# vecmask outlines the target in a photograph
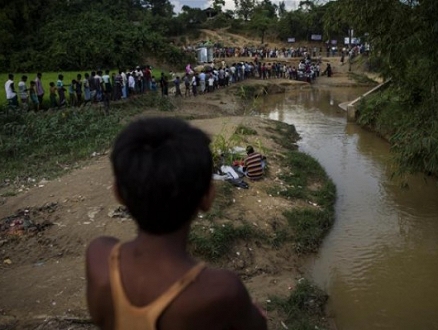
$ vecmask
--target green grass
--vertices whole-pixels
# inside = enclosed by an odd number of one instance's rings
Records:
[[[312,253],[317,251],[324,237],[331,227],[334,220],[334,215],[332,210],[327,209],[325,210],[304,208],[306,209],[293,209],[284,213],[293,232],[292,236],[294,244],[295,251],[300,254]]]
[[[93,106],[85,109],[72,108],[56,111],[23,113],[19,112],[7,115],[0,113],[0,182],[7,180],[13,183],[23,183],[30,177],[37,180],[43,178],[51,178],[77,166],[77,162],[89,158],[94,153],[101,153],[108,150],[114,138],[130,118],[141,113],[148,107],[154,107],[165,111],[172,107],[169,100],[154,94],[148,94],[129,101],[112,104],[109,115],[104,115],[103,111]]]
[[[357,82],[357,83],[364,84],[375,85],[378,83],[366,75],[364,74],[360,74],[352,72],[348,72],[348,74],[349,78]]]
[[[300,137],[295,128],[295,126],[280,122],[276,122],[274,128],[268,128],[267,130],[275,134],[271,136],[272,140],[283,147],[287,150],[295,150],[298,148],[296,144]]]
[[[227,182],[215,182],[216,192],[216,197],[212,206],[208,213],[205,214],[205,218],[208,220],[213,220],[222,218],[224,215],[224,210],[228,207],[233,203],[233,197],[235,189],[234,186]]]
[[[284,323],[289,329],[298,330],[306,330],[325,329],[326,324],[323,320],[324,316],[324,307],[329,297],[321,290],[304,278],[298,281],[298,282],[296,287],[288,298],[272,297],[269,299],[268,308],[268,312],[277,309],[284,318]]]
[[[268,193],[274,195],[279,195],[288,199],[301,200],[310,206],[286,211],[284,214],[288,221],[289,227],[282,235],[291,239],[294,244],[295,251],[300,254],[316,252],[324,237],[330,229],[334,220],[334,205],[336,198],[336,188],[332,181],[327,176],[324,170],[318,162],[310,156],[304,153],[296,151],[289,151],[282,163],[284,173],[278,177],[285,183],[282,187],[274,187],[268,189]]]
[[[226,256],[239,240],[243,240],[248,241],[253,238],[259,237],[260,235],[256,229],[245,223],[239,226],[228,223],[224,224],[210,223],[208,227],[197,225],[199,226],[193,226],[189,236],[189,249],[195,256],[199,256],[208,261],[217,261]]]
[[[270,188],[268,192],[273,195],[279,195],[291,199],[302,199],[308,202],[316,204],[320,207],[333,207],[336,197],[336,188],[332,181],[327,176],[324,170],[318,162],[310,156],[304,153],[297,151],[289,151],[286,155],[285,159],[282,160],[283,164],[283,172],[279,177],[286,184],[281,188]],[[316,188],[311,188],[313,183]]]

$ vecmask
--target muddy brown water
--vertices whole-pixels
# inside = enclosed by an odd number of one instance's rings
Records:
[[[347,123],[345,113],[337,104],[353,99],[368,90],[360,88],[337,88],[329,90],[319,89],[297,91],[284,95],[271,96],[263,100],[262,116],[293,124],[303,139],[299,143],[300,149],[318,159],[337,186],[336,221],[331,231],[324,241],[318,254],[306,263],[304,272],[331,295],[327,311],[334,317],[338,330],[409,329],[438,329],[438,187],[436,181],[419,176],[408,177],[409,190],[401,189],[400,182],[391,179],[393,165],[388,143],[353,123]]]

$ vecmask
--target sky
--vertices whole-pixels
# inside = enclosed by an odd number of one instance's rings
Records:
[[[178,14],[181,10],[182,6],[186,5],[192,8],[199,8],[204,9],[210,6],[212,1],[210,0],[169,0],[174,6],[174,12]],[[296,9],[300,1],[301,0],[284,0],[287,10]],[[234,10],[234,0],[225,0],[225,5],[222,10],[228,10],[226,9]],[[281,0],[271,0],[272,3],[278,4]]]

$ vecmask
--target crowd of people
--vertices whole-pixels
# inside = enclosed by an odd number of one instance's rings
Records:
[[[49,82],[48,101],[49,108],[61,108],[66,106],[77,107],[103,102],[105,109],[108,110],[110,101],[116,101],[148,92],[156,92],[160,88],[162,96],[168,96],[170,92],[177,97],[188,97],[211,92],[249,78],[256,78],[265,80],[279,78],[311,82],[322,74],[330,77],[332,73],[331,64],[321,73],[321,57],[313,58],[305,51],[305,55],[296,66],[280,61],[267,62],[256,54],[252,61],[236,62],[230,65],[226,63],[224,59],[205,64],[200,68],[193,69],[189,63],[186,67],[184,75],[180,76],[170,72],[169,77],[162,73],[158,81],[153,74],[151,66],[147,65],[130,70],[114,72],[98,70],[83,74],[78,73],[75,79],[65,83],[63,74],[59,74],[57,81]],[[42,107],[46,92],[42,83],[42,73],[37,73],[35,78],[28,83],[28,77],[24,74],[15,89],[14,74],[9,74],[5,87],[7,101],[10,106],[19,107],[19,100],[23,109],[39,111]],[[173,88],[169,90],[169,83]]]
[[[321,61],[319,58],[315,60],[308,55],[299,62],[298,66],[291,65],[280,61],[270,62],[263,62],[256,56],[252,62],[239,62],[229,65],[223,60],[218,63],[205,63],[199,73],[192,69],[190,65],[187,66],[185,75],[182,80],[178,76],[174,81],[176,96],[183,96],[180,85],[184,84],[185,87],[184,96],[196,96],[199,94],[210,93],[220,88],[228,86],[231,84],[239,82],[249,78],[255,78],[264,80],[281,78],[285,79],[306,81],[310,83],[321,75],[326,75],[331,78],[332,72],[331,66],[329,63],[324,71],[321,70]]]
[[[121,70],[116,73],[110,74],[110,70],[98,70],[83,74],[78,73],[75,79],[65,83],[64,74],[59,74],[57,81],[51,81],[49,84],[49,108],[60,108],[68,105],[72,107],[77,107],[100,102],[104,103],[105,107],[109,107],[109,102],[128,98],[128,96],[157,90],[157,82],[152,74],[152,70],[150,66],[139,67],[138,65],[135,69],[123,71]],[[5,84],[5,89],[8,105],[15,107],[21,106],[24,110],[40,110],[47,93],[42,84],[42,73],[37,73],[35,79],[28,82],[28,76],[23,75],[18,83],[16,88],[13,74],[9,74],[7,82]],[[167,78],[163,73],[161,77],[160,84],[164,87],[167,83]]]
[[[234,47],[228,47],[217,44],[211,45],[207,42],[202,42],[197,46],[192,45],[188,46],[183,46],[182,49],[187,53],[196,54],[196,50],[200,47],[211,47],[213,54],[216,59],[237,57],[248,57],[252,58],[256,56],[261,59],[284,58],[304,58],[308,55],[310,55],[314,58],[323,56],[330,57],[340,56],[343,54],[346,56],[352,56],[364,53],[370,50],[363,44],[340,47],[336,45],[325,44],[324,46],[314,47],[299,46],[283,47],[276,47],[272,48],[268,47],[254,47],[250,46]]]

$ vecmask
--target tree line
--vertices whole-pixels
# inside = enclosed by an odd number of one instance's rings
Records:
[[[236,11],[223,10],[224,0],[213,0],[212,7],[217,15],[210,21],[204,9],[184,6],[176,16],[173,6],[169,0],[58,0],[16,0],[0,2],[0,72],[10,72],[76,70],[94,67],[129,67],[143,63],[148,58],[158,58],[171,65],[185,65],[188,59],[177,43],[170,43],[170,41],[184,39],[187,34],[197,35],[200,28],[230,28],[230,32],[247,33],[259,36],[262,43],[266,40],[265,36],[282,40],[292,37],[307,41],[312,33],[323,33],[323,16],[330,7],[330,3],[320,5],[314,1],[302,1],[296,10],[287,11],[284,1],[278,5],[269,0],[235,0]],[[342,35],[343,31],[337,31],[337,35]]]

